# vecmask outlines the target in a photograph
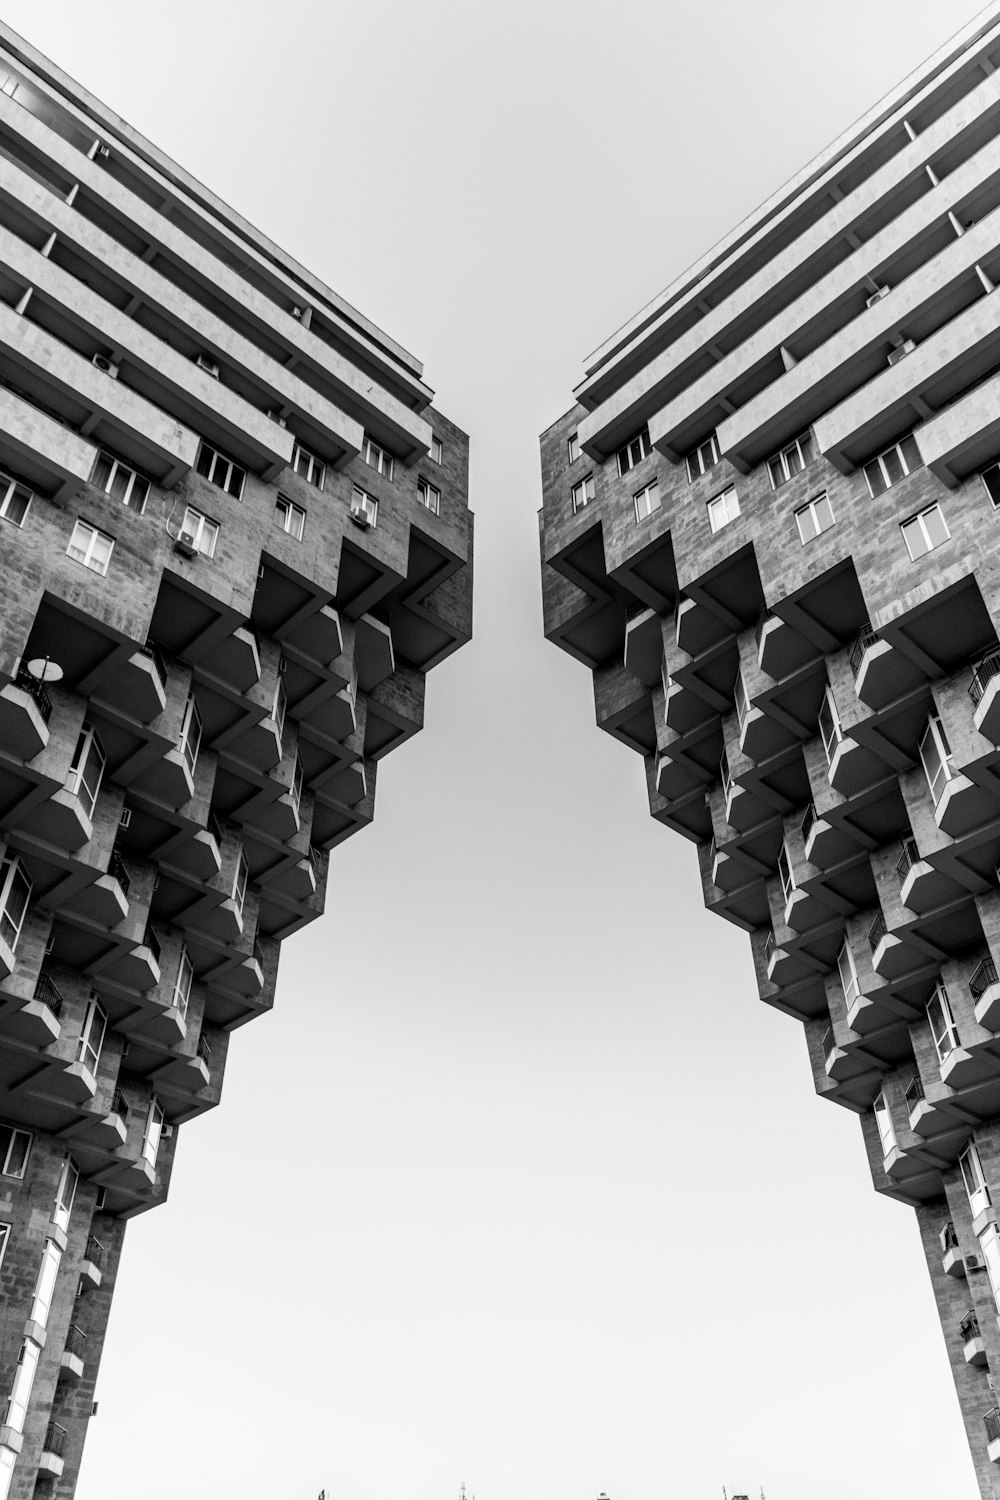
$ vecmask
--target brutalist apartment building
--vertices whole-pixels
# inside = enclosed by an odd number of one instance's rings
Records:
[[[471,539],[465,434],[433,407],[420,363],[10,31],[0,26],[0,958],[0,1499],[74,1493],[126,1219],[165,1198],[178,1129],[218,1102],[231,1030],[272,1007],[280,942],[322,912],[330,850],[371,819],[380,758],[422,727],[425,673],[471,634]]]
[[[993,5],[592,356],[573,409],[542,436],[542,540],[545,634],[593,671],[598,724],[645,758],[651,815],[696,843],[706,905],[749,933],[761,998],[804,1024],[817,1092],[858,1116],[876,1189],[914,1207],[982,1495],[1000,1481],[1000,1085],[1000,5]]]

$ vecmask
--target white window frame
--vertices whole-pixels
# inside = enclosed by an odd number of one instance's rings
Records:
[[[180,532],[191,536],[192,544],[197,551],[209,559],[213,558],[217,544],[220,528],[218,523],[196,508],[190,505],[185,508],[185,512],[180,527]]]
[[[1000,1312],[1000,1226],[991,1221],[984,1229],[979,1238],[980,1249],[987,1271],[995,1306]]]
[[[568,462],[571,466],[581,457],[581,451],[579,443],[578,433],[574,431],[567,437],[567,448]]]
[[[595,483],[593,471],[575,483],[571,489],[572,510],[574,514],[593,501],[595,497]]]
[[[996,462],[979,472],[981,480],[993,507],[996,508],[1000,507],[1000,462]]]
[[[772,489],[776,489],[801,472],[812,463],[814,458],[812,432],[807,430],[769,458],[767,464]]]
[[[289,793],[297,822],[300,818],[301,800],[304,782],[304,773],[300,756],[296,754],[294,762],[292,779]]]
[[[707,438],[686,456],[686,463],[689,482],[693,483],[720,462],[720,453],[716,430]]]
[[[862,467],[871,497],[875,498],[901,479],[923,465],[917,444],[912,434],[908,434],[876,455]]]
[[[284,496],[278,495],[275,506],[275,524],[286,534],[300,542],[303,538],[307,512],[304,508]]]
[[[95,994],[91,994],[85,1011],[78,1044],[77,1059],[92,1075],[96,1076],[105,1039],[109,1016]]]
[[[440,490],[423,477],[419,477],[417,484],[418,500],[431,514],[440,515],[441,494]]]
[[[751,709],[750,698],[743,675],[742,669],[738,669],[734,687],[734,704],[739,731],[741,736]]]
[[[287,710],[287,697],[284,685],[283,676],[279,671],[276,681],[271,713],[271,717],[276,728],[279,745],[283,742]]]
[[[365,491],[359,485],[354,485],[351,502],[351,510],[353,514],[365,517],[369,526],[373,528],[377,527],[378,499]]]
[[[654,479],[633,495],[636,523],[638,524],[654,515],[661,507],[658,480]]]
[[[188,696],[181,727],[176,746],[182,757],[189,774],[193,781],[197,764],[203,730],[203,724],[194,692],[192,690]]]
[[[10,1396],[8,1400],[5,1424],[18,1434],[23,1432],[31,1392],[41,1352],[40,1346],[31,1339],[25,1338],[22,1344],[18,1359]]]
[[[151,1168],[155,1170],[159,1146],[164,1126],[164,1112],[155,1095],[152,1095],[147,1112],[141,1147],[141,1157]]]
[[[101,576],[106,576],[116,540],[93,525],[77,518],[67,549],[67,556]]]
[[[234,902],[237,914],[241,921],[243,917],[249,880],[249,868],[243,845],[239,844],[237,850],[237,857],[234,870],[234,876],[231,897]]]
[[[838,707],[829,682],[826,687],[817,720],[817,727],[827,760],[828,767],[832,768],[832,763],[837,750],[844,737]],[[829,733],[824,724],[824,710],[829,719]]]
[[[32,895],[32,883],[23,863],[17,855],[7,854],[0,863],[0,938],[12,952],[16,950]],[[16,892],[23,892],[23,900],[18,900]]]
[[[143,514],[150,489],[150,481],[133,467],[106,450],[101,450],[98,455],[90,481],[93,485],[138,514]]]
[[[364,441],[363,456],[365,462],[388,481],[392,482],[394,471],[394,460],[392,455],[367,436]]]
[[[68,1227],[80,1176],[79,1170],[72,1158],[67,1156],[63,1161],[57,1185],[52,1216],[52,1222],[65,1231]]]
[[[940,715],[934,711],[927,718],[919,744],[919,753],[930,793],[935,809],[939,805],[948,784],[955,776],[951,751]]]
[[[805,545],[836,525],[829,496],[825,491],[812,498],[793,512],[801,544]]]
[[[323,490],[325,484],[326,464],[314,453],[296,440],[294,444],[291,466],[294,472],[318,489]]]
[[[107,759],[102,742],[93,725],[88,721],[84,721],[78,738],[73,760],[64,783],[65,791],[77,798],[88,820],[92,821],[106,766]]]
[[[440,437],[436,435],[432,435],[430,449],[430,460],[440,465],[443,461],[443,443]]]
[[[939,503],[935,502],[900,524],[900,528],[911,561],[916,561],[952,538],[943,512]],[[937,516],[945,534],[935,540],[927,518]]]
[[[194,978],[193,966],[186,945],[182,944],[179,952],[177,972],[175,978],[171,1003],[180,1014],[182,1021],[186,1020]]]
[[[623,477],[635,467],[651,455],[652,451],[648,430],[645,426],[641,431],[637,433],[617,451],[616,456],[619,476]]]
[[[20,528],[26,520],[34,494],[30,489],[4,472],[0,472],[0,518]]]
[[[978,1150],[971,1138],[959,1155],[959,1164],[973,1219],[990,1206],[992,1202]]]
[[[960,1045],[960,1040],[946,988],[939,979],[927,1003],[927,1017],[931,1035],[939,1065],[943,1065],[947,1059]]]
[[[884,1089],[880,1089],[872,1105],[873,1112],[882,1150],[883,1160],[887,1159],[898,1146],[888,1102]]]
[[[719,763],[720,781],[727,807],[733,790],[732,774],[727,752],[724,747]]]
[[[242,500],[247,471],[234,460],[202,439],[196,461],[196,472],[213,484],[238,500]]]
[[[0,1175],[23,1181],[25,1174],[33,1137],[31,1133],[17,1127],[2,1125],[0,1132],[10,1131],[10,1137],[0,1157]]]
[[[35,1284],[29,1315],[29,1321],[36,1323],[43,1331],[47,1326],[62,1258],[62,1251],[53,1239],[47,1239],[44,1245],[42,1258]]]
[[[782,892],[784,907],[786,911],[797,887],[786,843],[782,842],[777,863],[777,872]]]
[[[846,936],[837,954],[837,966],[847,1008],[849,1012],[853,1006],[861,997],[860,987],[852,949]]]
[[[716,533],[722,530],[740,515],[740,508],[735,486],[731,484],[707,501],[707,511],[711,532]]]

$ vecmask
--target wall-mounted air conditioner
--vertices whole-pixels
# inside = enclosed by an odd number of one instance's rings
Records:
[[[888,358],[888,363],[893,366],[916,349],[916,342],[911,339],[907,339],[899,346],[890,352]]]
[[[181,532],[178,536],[175,542],[175,550],[190,558],[196,557],[197,552],[196,540],[193,534],[186,532]]]
[[[96,368],[112,378],[117,379],[119,374],[119,365],[107,357],[99,353],[92,356],[92,364]]]
[[[867,298],[866,306],[870,308],[888,294],[891,289],[887,286],[880,286],[874,293]]]

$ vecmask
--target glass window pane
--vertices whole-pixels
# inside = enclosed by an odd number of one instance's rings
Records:
[[[923,513],[923,520],[927,535],[930,549],[934,548],[950,538],[949,532],[942,512],[939,506],[935,506]]]

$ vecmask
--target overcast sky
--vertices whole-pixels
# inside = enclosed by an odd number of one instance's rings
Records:
[[[182,1129],[169,1204],[130,1224],[77,1500],[317,1500],[457,1500],[459,1484],[490,1500],[718,1500],[722,1485],[775,1500],[975,1500],[976,1488],[912,1213],[873,1194],[856,1118],[815,1098],[799,1025],[758,1003],[746,936],[703,912],[694,847],[648,818],[641,759],[595,729],[590,674],[542,639],[537,547],[538,433],[567,408],[589,351],[943,42],[974,11],[920,0],[651,3],[314,3],[5,0],[5,20],[421,358],[442,409],[470,433],[476,536],[476,640],[430,676],[425,732],[382,763],[375,824],[335,852],[325,917],[284,947],[275,1010],[234,1037],[221,1109]]]

